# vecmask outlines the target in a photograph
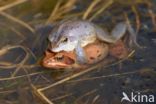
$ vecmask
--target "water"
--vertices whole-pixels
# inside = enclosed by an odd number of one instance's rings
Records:
[[[138,33],[138,42],[142,48],[137,48],[132,58],[130,58],[120,63],[114,65],[113,66],[111,62],[109,67],[103,66],[95,69],[63,83],[55,86],[44,91],[43,92],[47,98],[57,104],[121,104],[122,92],[125,92],[129,97],[132,92],[139,92],[142,94],[155,94],[156,82],[156,53],[156,37],[153,24],[150,17],[148,13],[148,9],[146,5],[138,5],[137,7],[140,15],[141,27]],[[0,40],[0,47],[4,49],[4,48],[9,47],[9,49],[2,52],[6,54],[0,54],[0,101],[6,102],[7,101],[14,102],[14,104],[22,103],[26,104],[30,103],[37,104],[41,101],[32,96],[34,91],[31,87],[31,83],[38,88],[44,87],[54,83],[62,79],[64,79],[68,76],[72,76],[74,73],[70,71],[50,70],[45,68],[40,65],[41,61],[44,56],[44,52],[46,49],[48,44],[47,37],[49,33],[53,27],[53,24],[47,27],[39,26],[39,24],[31,24],[35,27],[40,27],[36,29],[36,33],[33,33],[19,24],[1,16],[0,19],[0,24],[2,28],[0,30],[1,37]],[[119,21],[124,20],[123,11],[125,11],[132,22],[133,27],[136,28],[135,21],[135,16],[130,7],[126,5],[127,6],[121,6],[114,4],[112,7],[97,18],[92,21],[96,23],[111,30],[114,25]],[[77,9],[74,10],[78,12],[84,9],[88,3],[79,2]],[[17,78],[10,78],[13,72]],[[130,102],[128,102],[122,102],[126,104]],[[111,8],[117,8],[116,10]],[[14,73],[16,69],[17,73]]]

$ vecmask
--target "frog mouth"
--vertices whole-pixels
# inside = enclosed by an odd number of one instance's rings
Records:
[[[51,52],[46,53],[47,57],[44,58],[43,61],[43,66],[49,68],[66,68],[72,66],[75,62],[75,60],[72,53],[61,52],[57,53]]]

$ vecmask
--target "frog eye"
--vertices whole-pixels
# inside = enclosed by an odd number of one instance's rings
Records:
[[[67,42],[68,40],[68,38],[64,38],[63,37],[62,42]]]

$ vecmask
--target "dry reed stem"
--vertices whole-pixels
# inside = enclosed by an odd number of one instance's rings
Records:
[[[152,21],[154,28],[155,32],[156,30],[156,15],[152,9],[152,5],[153,7],[152,3],[148,2],[147,1],[148,8],[148,12],[152,20]]]
[[[70,93],[69,94],[65,94],[65,95],[54,98],[50,99],[53,101],[56,101],[62,99],[66,97],[68,97],[74,94]]]
[[[138,31],[139,31],[141,26],[140,17],[138,12],[136,8],[137,7],[133,5],[131,8],[132,8],[132,10],[134,13],[136,17],[136,33],[138,33]]]
[[[90,13],[93,9],[101,0],[94,0],[87,9],[84,14],[82,18],[84,20],[88,18],[86,17],[88,17]]]
[[[28,53],[20,63],[19,65],[11,75],[11,77],[15,77],[15,76],[23,66],[26,62],[30,56]]]
[[[114,1],[112,0],[107,0],[106,4],[105,2],[104,5],[102,5],[101,9],[100,9],[87,20],[92,21],[94,19],[106,9],[111,5],[112,5]]]
[[[15,68],[15,67],[19,66],[19,64],[15,64],[4,62],[0,62],[0,67],[1,69],[0,70],[5,69]]]
[[[34,86],[32,83],[31,77],[27,70],[25,69],[27,68],[23,68],[26,74],[27,80],[28,78],[29,87],[31,91],[33,90],[33,86]],[[32,96],[34,100],[35,96],[35,95],[33,94]],[[28,95],[27,94],[27,96],[28,96]],[[24,98],[25,98],[25,97],[24,96]]]
[[[40,74],[39,76],[47,82],[50,83],[51,81],[47,78]],[[37,81],[37,80],[36,79],[36,81]]]
[[[26,75],[22,75],[20,76],[10,77],[4,78],[0,78],[0,81],[4,81],[16,79],[22,78],[28,76]],[[39,74],[43,74],[45,72],[35,72],[37,73],[32,73],[28,75],[30,76],[34,76]]]
[[[68,9],[72,7],[73,5],[74,3],[75,5],[76,0],[68,0],[68,2],[65,2],[67,3],[63,6],[62,6],[60,10]]]
[[[26,54],[24,58],[18,65],[16,64],[14,65],[9,66],[11,65],[7,66],[9,67],[5,66],[0,66],[1,67],[5,68],[6,67],[6,68],[10,67],[15,67],[17,65],[17,66],[15,70],[11,76],[12,77],[14,77],[16,74],[20,69],[20,68],[24,67],[23,66],[30,56],[30,52],[32,54],[29,49],[24,47],[20,45],[15,45],[17,46],[7,46],[3,47],[0,51],[1,51],[1,54],[5,54],[7,51],[12,50],[10,49],[21,48],[23,51],[24,49],[24,51]],[[33,54],[32,56],[34,56]],[[5,52],[5,53],[4,53],[4,52]]]
[[[92,101],[92,104],[97,104],[95,102],[99,99],[100,95],[96,95]]]
[[[4,6],[0,7],[0,12],[4,11],[5,10],[15,6],[23,3],[29,0],[16,0],[15,2],[8,4]]]
[[[7,94],[12,93],[18,91],[15,89],[11,90],[7,90],[0,91],[0,94]],[[2,90],[4,88],[0,89]]]
[[[17,23],[18,23],[29,30],[33,33],[35,33],[35,30],[29,25],[23,21],[10,15],[6,13],[1,11],[0,14],[5,17]]]
[[[95,80],[103,78],[116,77],[127,75],[134,74],[138,73],[142,71],[146,72],[150,72],[152,70],[150,69],[151,70],[143,69],[142,70],[132,71],[123,73],[119,73],[107,75],[95,77],[87,78],[75,80],[71,81],[67,81],[66,83],[75,83],[85,81]]]
[[[61,18],[62,17],[63,19],[64,15],[65,14],[71,11],[73,6],[76,2],[76,0],[71,0],[67,2],[61,6],[60,6],[63,1],[64,0],[59,0],[56,5],[50,16],[47,21],[46,24],[50,24],[49,23],[57,20]]]
[[[22,38],[20,42],[18,43],[21,43],[25,38],[20,31],[19,31],[13,27],[10,27],[10,30],[14,32],[16,34],[18,34],[16,35]]]
[[[76,102],[77,102],[85,97],[97,92],[98,90],[99,89],[94,89],[82,95],[78,98],[77,98],[75,102],[77,104]]]
[[[38,97],[42,100],[46,102],[46,104],[48,103],[49,104],[55,104],[48,99],[45,95],[43,95],[45,94],[40,91],[38,91],[36,87],[32,85],[33,90],[35,95]]]
[[[136,31],[132,32],[134,31],[130,31],[131,30],[133,30],[132,26],[131,25],[130,21],[127,14],[124,12],[124,16],[126,20],[126,25],[127,23],[128,29],[131,29],[129,30],[130,33],[131,34],[135,34],[137,38],[138,33]],[[143,47],[139,45],[135,40],[134,43],[138,48],[143,48]],[[129,41],[131,42],[130,45],[132,42],[132,40]]]
[[[18,41],[17,44],[22,42],[25,38],[21,33],[22,32],[20,32],[15,28],[13,26],[9,26],[5,23],[1,22],[0,25],[4,28],[10,30],[15,33],[15,34],[21,38],[22,39]],[[0,54],[1,56],[1,51]]]
[[[26,62],[30,56],[30,55],[25,48],[26,47],[20,46],[26,53],[25,57],[24,58],[20,63],[19,65],[12,74],[11,77],[14,77],[23,66]]]
[[[59,12],[63,12],[61,13],[64,14],[71,11],[72,10],[74,5],[76,2],[76,0],[69,0],[69,1],[64,4],[64,5],[60,7]]]
[[[84,11],[77,13],[72,13],[68,15],[62,16],[61,15],[59,19],[64,18],[73,18],[71,17],[75,18],[73,17],[79,17],[83,15],[84,13]]]
[[[20,45],[13,46],[9,45],[8,45],[4,46],[4,47],[0,49],[0,56],[7,53],[9,50],[17,48],[21,48],[22,49],[26,52],[29,52],[24,50],[26,50],[25,47],[24,47]],[[34,56],[34,55],[33,54],[33,56]]]
[[[88,98],[85,103],[84,101],[83,104],[89,104],[89,100],[91,99]]]
[[[6,53],[8,52],[6,51],[10,50],[10,47],[9,46],[6,46],[0,49],[0,56],[4,55]]]
[[[153,23],[155,30],[156,28],[156,16],[152,10],[150,9],[148,10],[150,17],[151,15],[152,23]]]
[[[0,70],[5,69],[9,69],[17,67],[21,64],[20,63],[16,64],[5,62],[0,62],[0,67],[1,69]],[[35,64],[33,65],[23,65],[23,68],[32,68],[40,66],[40,65]]]
[[[62,3],[62,0],[58,0],[56,5],[48,19],[47,18],[46,24],[49,24],[51,20],[53,20],[54,17],[57,13],[61,3]]]
[[[7,9],[11,9],[10,8],[23,3],[29,0],[16,0],[16,1],[7,5],[0,7],[0,13],[3,17],[4,16],[9,19],[20,24],[21,25],[25,27],[33,33],[35,33],[35,30],[33,28],[23,21],[16,18],[4,12],[3,11]]]
[[[20,63],[18,67],[16,69],[12,74],[11,77],[14,77],[16,74],[20,69],[21,68],[23,67],[26,62],[29,58],[31,55],[35,60],[36,58],[36,57],[32,52],[30,49],[24,47],[19,45],[19,47],[25,51],[26,52],[26,56],[24,58]]]

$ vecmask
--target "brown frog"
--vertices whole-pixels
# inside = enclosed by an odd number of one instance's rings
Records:
[[[72,51],[69,52],[63,51],[56,53],[52,52],[47,50],[45,53],[45,56],[42,63],[44,67],[57,69],[57,68],[61,69],[68,68],[78,68],[87,67],[87,65],[89,65],[94,64],[108,56],[108,54],[118,59],[120,59],[124,58],[128,55],[128,51],[124,44],[122,40],[120,40],[115,44],[110,44],[112,45],[105,44],[98,42],[90,44],[85,47],[84,48],[85,52],[88,62],[88,64],[84,65],[76,63],[76,54]]]
[[[96,63],[104,58],[108,55],[109,49],[108,45],[104,43],[98,42],[94,42],[96,43],[92,43],[84,47],[84,51],[86,55],[86,59],[88,60],[88,63],[84,65],[80,64],[77,63],[76,56],[76,55],[74,51],[65,52],[67,51],[55,52],[47,51],[45,52],[45,56],[42,63],[43,65],[44,66],[48,68],[62,68],[60,69],[65,68],[78,68],[87,67],[87,65],[92,65],[90,64]]]

